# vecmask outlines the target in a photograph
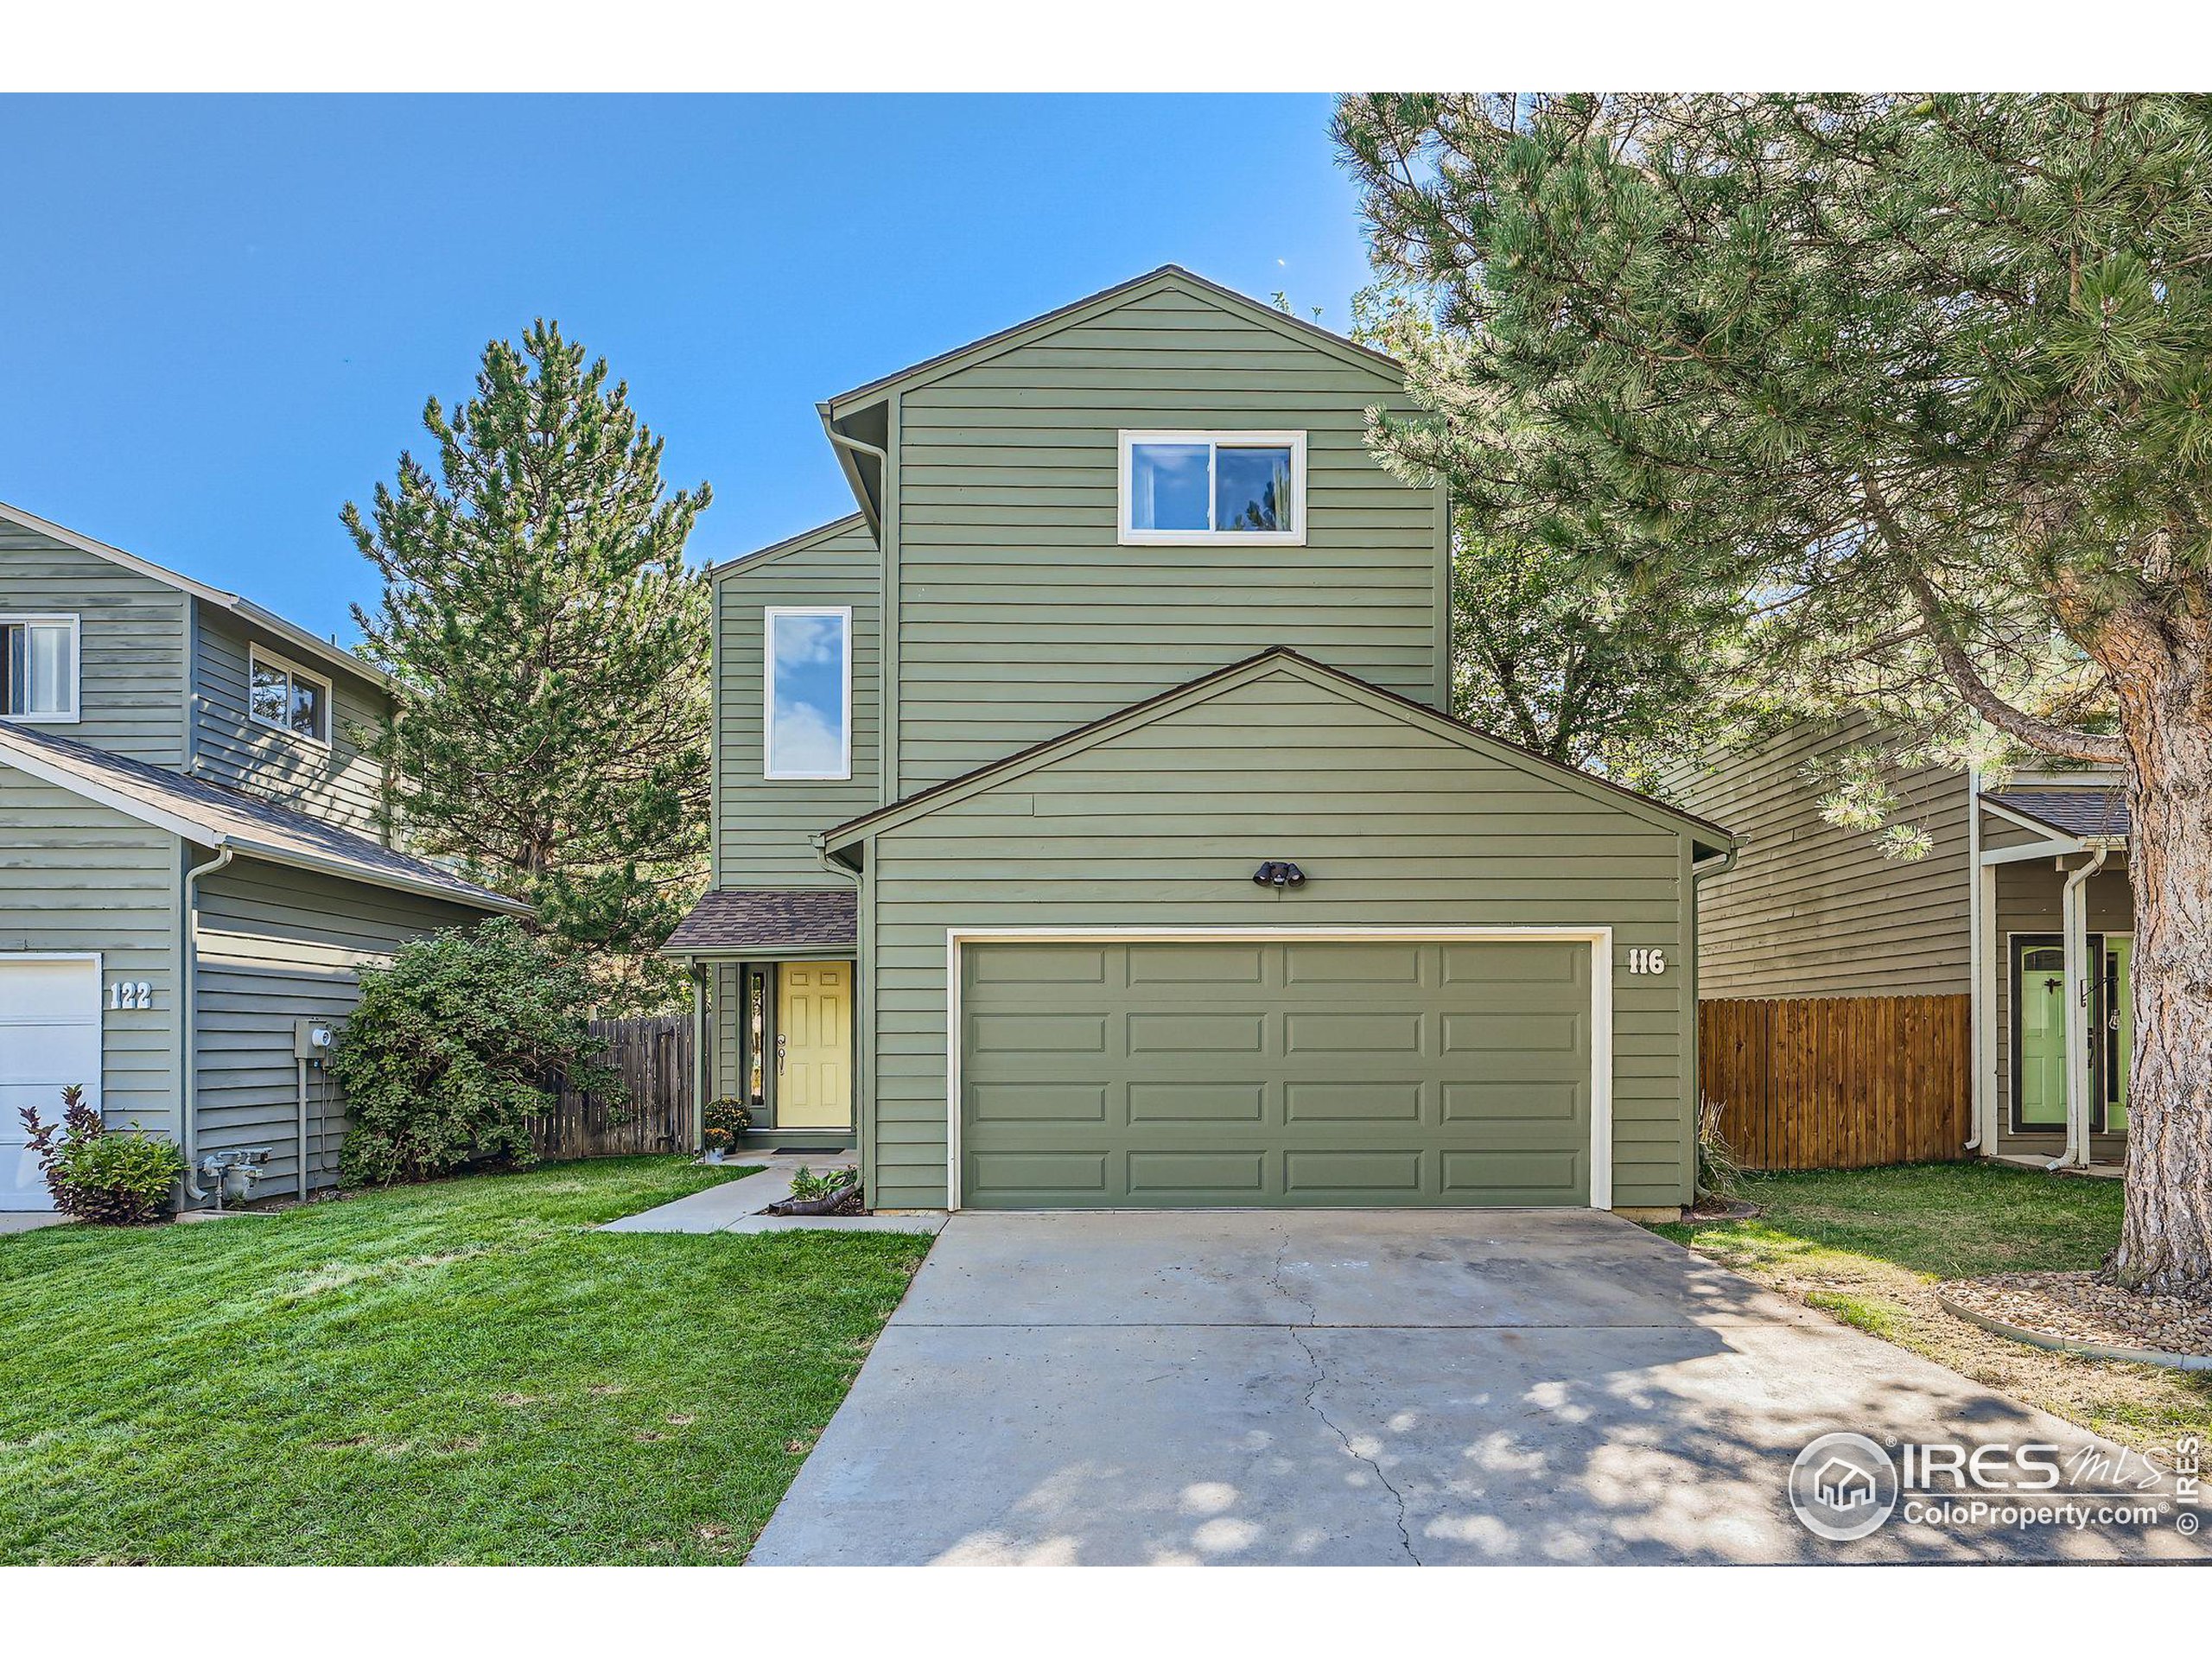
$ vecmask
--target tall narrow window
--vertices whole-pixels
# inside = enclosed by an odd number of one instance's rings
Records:
[[[256,646],[250,652],[249,714],[252,722],[322,743],[328,741],[329,687],[326,682],[305,674],[283,661],[266,656]]]
[[[78,621],[74,616],[33,617],[0,617],[0,717],[27,722],[70,722],[78,719]]]
[[[849,607],[770,607],[765,613],[764,777],[772,779],[843,779],[851,776],[851,612]]]
[[[1121,442],[1119,541],[1123,544],[1303,544],[1305,537],[1306,442],[1303,432],[1123,432]]]

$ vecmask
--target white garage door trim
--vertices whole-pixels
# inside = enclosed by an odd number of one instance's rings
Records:
[[[1001,940],[1039,943],[1284,942],[1357,939],[1408,942],[1582,942],[1591,948],[1591,1128],[1589,1208],[1611,1209],[1612,927],[1540,925],[1422,927],[1341,925],[1302,927],[1153,927],[955,926],[947,929],[947,1210],[963,1208],[961,1131],[963,1023],[961,1003],[963,947]]]
[[[104,977],[102,952],[95,951],[0,951],[0,968],[21,964],[82,963],[91,967],[89,1021],[72,1020],[70,1024],[89,1024],[93,1038],[93,1052],[100,1059],[85,1082],[87,1102],[96,1110],[103,1109],[103,1080],[99,1073],[105,1060],[104,1008],[102,993]],[[41,1108],[41,1117],[59,1116],[58,1103],[51,1108]],[[10,1109],[7,1126],[11,1134],[20,1128]],[[5,1018],[4,1010],[0,1010],[0,1018]],[[51,1209],[50,1204],[40,1208]]]

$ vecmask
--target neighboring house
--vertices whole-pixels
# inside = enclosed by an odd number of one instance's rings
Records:
[[[707,1090],[750,1103],[762,1146],[855,1146],[878,1207],[1566,1205],[1665,1210],[1693,1196],[1694,1014],[1693,866],[1729,845],[1716,826],[1487,737],[1449,719],[1448,518],[1443,492],[1395,481],[1366,452],[1366,410],[1408,406],[1395,363],[1172,266],[834,398],[819,410],[860,511],[714,571],[716,700],[713,887],[666,946],[696,971]]]
[[[2113,772],[2018,774],[1988,790],[1980,777],[1930,766],[1891,772],[1904,822],[1927,831],[1931,850],[1915,861],[1886,858],[1868,833],[1832,826],[1818,811],[1823,790],[1810,767],[1868,741],[1863,721],[1799,724],[1758,743],[1719,754],[1669,780],[1670,792],[1689,808],[1724,818],[1741,839],[1736,866],[1703,885],[1700,898],[1700,993],[1711,998],[1865,997],[1919,994],[1969,997],[1971,1053],[1958,1071],[1974,1079],[1970,1149],[2023,1162],[2112,1165],[2124,1160],[2132,1020],[2129,975],[2133,930],[2125,779]]]
[[[63,1086],[81,1084],[113,1127],[134,1124],[177,1139],[196,1163],[187,1202],[215,1193],[197,1161],[264,1152],[260,1192],[295,1192],[334,1180],[344,1104],[321,1069],[295,1054],[302,1025],[327,1027],[356,1000],[355,970],[423,932],[524,907],[384,844],[378,825],[385,775],[355,741],[388,709],[389,688],[370,664],[257,607],[27,513],[0,504],[0,1210],[48,1207],[18,1114],[23,1105],[56,1119]]]

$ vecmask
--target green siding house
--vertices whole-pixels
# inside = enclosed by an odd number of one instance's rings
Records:
[[[328,1028],[356,1000],[356,972],[423,932],[524,907],[385,844],[377,823],[385,778],[357,740],[389,707],[389,689],[372,666],[257,606],[15,508],[0,504],[0,1211],[49,1207],[18,1113],[26,1105],[54,1120],[63,1086],[80,1084],[115,1128],[135,1124],[181,1142],[193,1166],[183,1199],[309,1192],[334,1179],[345,1102],[318,1062],[302,1056],[302,1029]]]
[[[694,968],[708,1091],[748,1103],[760,1146],[854,1147],[879,1209],[1496,1205],[1670,1209],[1693,1196],[1696,880],[1732,847],[1720,828],[1494,740],[1449,718],[1448,514],[1443,492],[1395,480],[1366,451],[1368,411],[1408,405],[1392,360],[1172,266],[827,401],[818,410],[858,512],[715,570],[715,779],[713,884],[666,948]]]

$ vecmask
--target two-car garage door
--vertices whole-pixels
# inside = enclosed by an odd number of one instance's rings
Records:
[[[960,945],[959,1202],[969,1207],[1585,1205],[1592,1202],[1592,950],[1587,938],[1339,938],[1042,941],[974,939]]]

